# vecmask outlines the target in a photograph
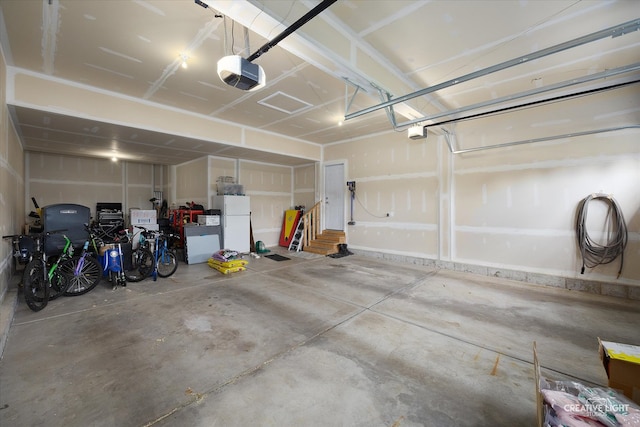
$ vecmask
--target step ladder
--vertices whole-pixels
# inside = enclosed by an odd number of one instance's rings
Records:
[[[296,229],[288,247],[289,251],[294,250],[298,252],[302,249],[303,243],[302,239],[304,230],[304,223],[301,215],[296,226]]]

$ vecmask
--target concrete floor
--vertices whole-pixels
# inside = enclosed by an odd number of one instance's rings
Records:
[[[279,251],[292,259],[278,262],[265,258],[251,259],[247,271],[224,276],[204,264],[180,265],[175,276],[154,282],[149,279],[112,291],[105,281],[87,295],[57,299],[41,312],[32,313],[20,299],[0,366],[0,426],[12,426],[426,426],[523,426],[536,424],[532,344],[536,340],[544,375],[554,379],[576,378],[585,383],[607,384],[597,352],[597,338],[638,344],[639,302],[407,264],[400,264],[358,255],[338,259]]]

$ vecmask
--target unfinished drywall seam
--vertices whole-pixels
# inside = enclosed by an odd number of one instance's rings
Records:
[[[122,161],[121,170],[121,174],[122,180],[121,184],[122,190],[121,196],[123,201],[122,208],[122,213],[125,214],[128,210],[128,170],[128,166],[126,161]],[[97,217],[97,211],[96,214]]]
[[[169,199],[173,203],[175,202],[177,195],[177,165],[170,165],[168,171],[169,176],[168,177],[168,183],[170,192],[168,201]]]
[[[456,225],[455,219],[456,217],[455,192],[456,185],[455,166],[455,156],[447,152],[445,155],[448,161],[447,179],[448,189],[448,196],[449,216],[448,221],[449,247],[448,260],[454,260],[457,255],[456,252],[457,250],[454,229]],[[439,145],[442,146],[442,140]]]
[[[54,0],[47,3],[43,1],[43,20],[42,27],[41,52],[43,60],[43,68],[45,72],[50,75],[54,73],[54,61],[57,42],[57,35],[59,31],[60,25],[59,4],[59,0]]]
[[[443,235],[443,219],[444,215],[443,210],[443,205],[445,201],[445,197],[443,193],[442,166],[443,157],[444,155],[441,142],[436,145],[436,151],[438,160],[436,163],[436,174],[438,178],[438,183],[437,187],[438,195],[438,206],[436,220],[438,226],[437,235],[437,255],[436,259],[442,259],[444,249],[443,246],[444,242]]]
[[[207,156],[207,189],[206,198],[204,206],[209,208],[213,208],[212,204],[213,196],[218,194],[216,190],[215,194],[212,188],[212,182],[216,182],[213,178],[213,171],[211,159],[211,156]]]
[[[293,207],[295,204],[295,168],[291,167],[290,174],[290,205]]]
[[[322,167],[321,168],[322,163],[320,162],[316,162],[314,166],[315,184],[314,182],[315,187],[314,198],[314,204],[320,201],[321,200],[320,183],[321,183],[320,178]],[[324,149],[321,151],[324,152]]]
[[[25,190],[24,199],[25,213],[31,211],[30,207],[31,201],[30,179],[25,179],[24,186],[24,192]],[[30,164],[31,166],[30,156],[30,152],[25,150],[24,155],[24,170],[25,178],[31,176],[31,171]]]

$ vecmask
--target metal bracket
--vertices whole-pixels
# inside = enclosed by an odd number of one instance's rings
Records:
[[[387,91],[381,88],[373,83],[369,83],[378,91],[381,102],[385,103],[392,100],[392,95]],[[394,110],[392,105],[390,105],[384,109],[386,113],[388,118],[394,129],[397,129],[397,123]]]
[[[352,104],[356,97],[359,91],[367,92],[368,91],[361,86],[352,81],[347,77],[343,77],[346,83],[345,88],[345,115],[347,115],[350,109]],[[349,99],[349,86],[356,88],[353,94]]]

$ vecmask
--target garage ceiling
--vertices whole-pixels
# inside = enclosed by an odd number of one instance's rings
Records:
[[[62,79],[208,117],[319,144],[328,144],[394,129],[385,109],[378,109],[344,121],[344,117],[387,101],[448,82],[442,89],[393,105],[398,132],[416,120],[423,125],[511,105],[580,92],[613,84],[630,83],[617,90],[637,91],[640,57],[640,8],[637,1],[564,1],[403,1],[339,0],[255,61],[265,70],[267,87],[251,93],[227,86],[216,75],[217,60],[232,53],[247,57],[317,5],[318,1],[222,1],[204,0],[202,6],[190,0],[0,0],[5,30],[0,36],[8,65],[53,79]],[[225,145],[214,137],[205,141],[129,126],[70,116],[62,111],[44,111],[17,104],[9,106],[27,150],[91,156],[105,155],[91,147],[108,142],[125,158],[162,164],[178,164],[208,154],[290,165],[305,164],[310,160]],[[616,34],[534,60],[526,60],[526,56],[627,22]],[[640,124],[640,97],[630,97],[636,101],[620,103],[620,111],[612,111],[608,103],[606,113],[616,117],[616,126]],[[559,134],[576,131],[575,124],[583,122],[584,110],[567,109],[548,132]],[[482,70],[521,57],[519,65],[483,75]],[[596,75],[604,77],[571,86],[567,84]],[[580,102],[599,104],[598,96],[586,96]],[[530,94],[516,101],[506,98],[525,92]],[[479,107],[467,112],[456,110],[472,105]],[[556,84],[558,89],[535,93]],[[182,55],[186,55],[187,68],[182,68]],[[464,82],[463,76],[477,77]],[[445,126],[433,128],[441,133]]]

